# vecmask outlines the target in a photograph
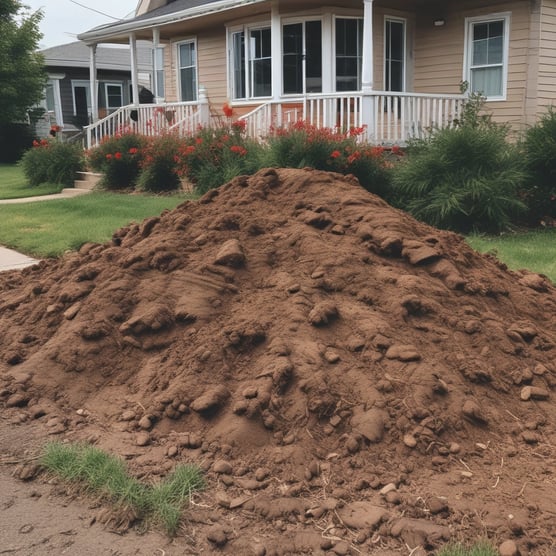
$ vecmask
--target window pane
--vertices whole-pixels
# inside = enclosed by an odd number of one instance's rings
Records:
[[[195,51],[193,43],[189,43],[180,45],[180,67],[186,67],[195,65]]]
[[[488,24],[488,34],[489,38],[498,37],[502,37],[504,32],[504,22],[505,21],[502,20],[498,21],[492,22]]]
[[[488,64],[497,64],[502,63],[503,59],[503,37],[497,37],[489,39],[488,44]]]
[[[306,92],[322,92],[322,27],[320,21],[308,21],[306,24],[306,77]]]
[[[303,63],[303,48],[302,44],[303,36],[303,25],[300,23],[291,25],[284,25],[283,30],[283,85],[285,94],[302,93],[303,91],[302,73]]]
[[[473,56],[472,65],[483,65],[487,64],[488,54],[488,42],[485,38],[485,40],[481,40],[473,42]]]
[[[238,99],[246,98],[246,78],[245,55],[245,36],[243,32],[239,32],[232,35],[232,62],[233,98]]]
[[[181,101],[196,101],[196,75],[195,68],[183,68],[180,70],[181,84]]]
[[[270,96],[271,94],[271,59],[261,59],[253,62],[253,97]]]
[[[336,42],[336,91],[351,91],[360,89],[360,82],[362,51],[362,27],[363,23],[362,19],[348,19],[338,18],[336,21],[336,32],[335,36]]]
[[[491,96],[502,96],[503,92],[503,71],[501,66],[497,67],[489,68],[479,68],[471,70],[471,90],[474,92],[479,92],[488,97]]]
[[[46,105],[47,111],[53,112],[55,109],[54,87],[54,85],[50,81],[47,85],[46,90]]]

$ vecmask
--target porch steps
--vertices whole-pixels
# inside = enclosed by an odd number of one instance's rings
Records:
[[[74,183],[74,188],[77,190],[88,190],[90,191],[94,189],[102,177],[102,174],[91,172],[78,172],[77,175],[78,179]]]

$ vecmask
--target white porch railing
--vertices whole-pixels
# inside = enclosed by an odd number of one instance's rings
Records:
[[[466,95],[448,95],[374,91],[365,95],[358,93],[311,94],[301,97],[263,104],[241,117],[246,123],[246,132],[249,137],[261,139],[267,136],[274,127],[288,126],[301,120],[317,127],[327,127],[346,131],[352,128],[365,128],[362,138],[374,144],[402,145],[412,138],[422,138],[435,129],[450,126],[460,117]],[[201,94],[197,104],[181,102],[158,104],[147,104],[123,107],[105,118],[85,128],[87,148],[94,146],[104,137],[127,131],[132,131],[148,136],[154,136],[166,131],[176,131],[181,135],[193,134],[199,126],[210,125],[209,105],[205,95]]]
[[[86,135],[86,148],[94,147],[105,137],[127,132],[133,132],[148,136],[155,136],[167,131],[176,130],[181,133],[189,133],[194,131],[199,125],[203,124],[204,119],[203,109],[205,105],[200,103],[173,102],[175,103],[130,105],[122,107],[104,118],[84,128]]]
[[[301,120],[318,127],[327,127],[345,130],[366,126],[365,139],[374,144],[404,144],[410,139],[424,137],[434,129],[449,126],[460,117],[465,95],[442,95],[376,91],[367,95],[355,94],[311,94],[302,99],[265,103],[242,117],[247,123],[247,132],[249,136],[257,138],[266,136],[273,126],[287,126],[297,121]]]

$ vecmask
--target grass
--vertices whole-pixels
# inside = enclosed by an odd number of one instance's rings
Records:
[[[80,444],[63,444],[55,441],[45,447],[41,462],[47,471],[65,481],[76,485],[89,494],[100,495],[123,512],[129,509],[140,519],[150,521],[163,527],[169,535],[175,535],[178,529],[182,512],[189,502],[193,493],[203,489],[205,484],[201,471],[194,465],[180,465],[163,482],[153,485],[145,485],[129,475],[122,460],[90,445]]]
[[[23,198],[33,196],[37,196],[58,193],[63,189],[63,185],[55,184],[45,184],[34,187],[28,185],[22,169],[20,166],[12,164],[0,164],[0,199],[6,199]]]
[[[459,543],[450,543],[438,551],[437,556],[498,556],[498,551],[487,541],[480,541],[471,546],[466,546]]]
[[[517,270],[525,268],[538,273],[546,275],[556,285],[556,228],[516,233],[509,233],[498,236],[491,236],[473,235],[466,238],[471,247],[481,252],[491,253],[513,270]]]
[[[147,217],[157,215],[166,209],[172,209],[189,197],[183,194],[167,196],[135,195],[112,193],[94,193],[73,198],[33,203],[12,205],[0,205],[0,244],[35,257],[56,257],[68,250],[75,250],[88,241],[102,243],[109,240],[115,230],[134,221],[140,221]]]

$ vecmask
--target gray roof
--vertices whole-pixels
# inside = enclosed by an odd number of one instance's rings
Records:
[[[264,2],[270,0],[172,0],[168,4],[149,11],[136,17],[96,27],[78,35],[79,40],[94,42],[100,41],[136,30],[187,20],[217,12]]]
[[[39,52],[44,56],[46,66],[55,67],[79,67],[88,68],[90,63],[90,52],[89,48],[85,43],[78,41],[45,49]],[[96,52],[96,61],[97,69],[107,70],[130,71],[131,62],[130,47],[116,47],[98,46]],[[151,51],[152,44],[146,41],[137,41],[138,71],[152,71]]]

